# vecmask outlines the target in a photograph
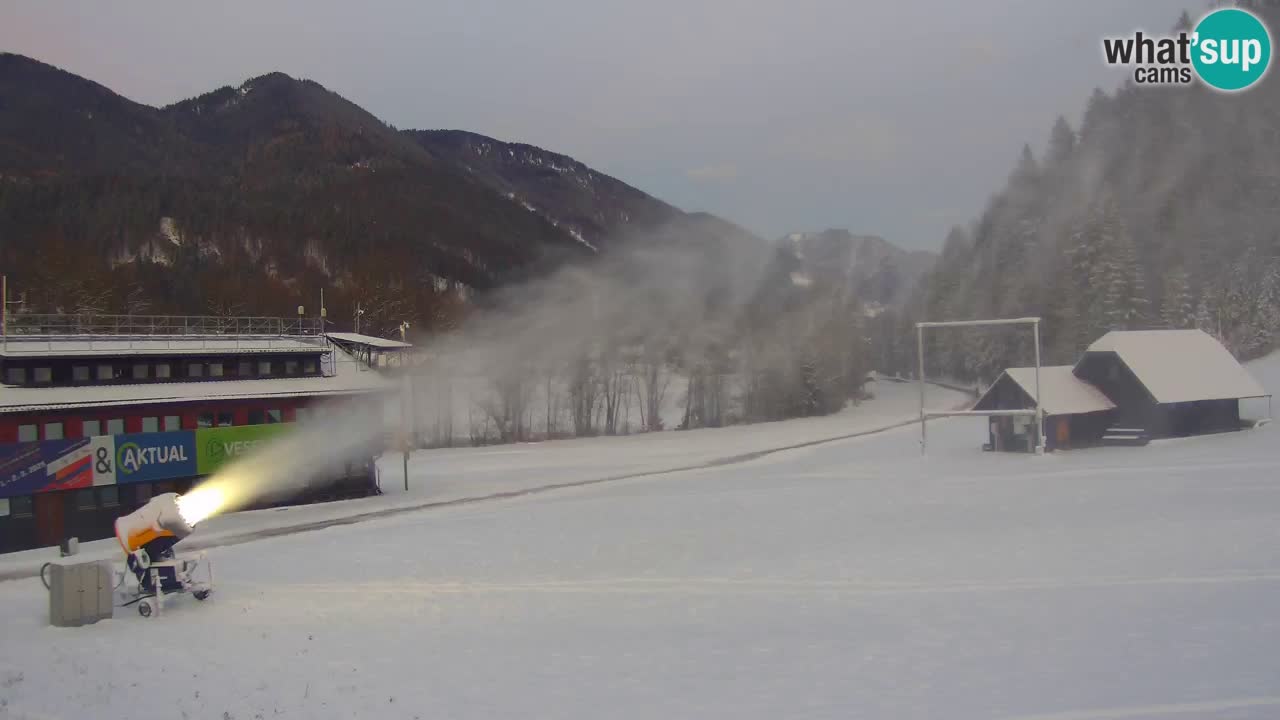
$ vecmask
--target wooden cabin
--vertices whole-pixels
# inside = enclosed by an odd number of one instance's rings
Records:
[[[1039,381],[1045,417],[1046,448],[1050,450],[1096,445],[1113,422],[1116,405],[1097,388],[1073,375],[1073,366],[1048,366],[1040,368]],[[1032,409],[1036,407],[1036,371],[1034,367],[1006,369],[973,406],[973,410],[1001,410]],[[989,418],[989,448],[993,450],[1033,452],[1036,448],[1036,424],[1034,416],[993,416]]]
[[[1144,444],[1151,439],[1212,433],[1241,429],[1239,400],[1269,396],[1265,390],[1217,339],[1199,330],[1111,331],[1090,345],[1075,366],[1046,366],[1040,369],[1047,450],[1103,444]],[[1011,368],[1004,371],[971,409],[984,411],[1035,409],[1035,368]],[[1031,452],[1036,449],[1035,421],[1033,416],[990,416],[988,449]]]

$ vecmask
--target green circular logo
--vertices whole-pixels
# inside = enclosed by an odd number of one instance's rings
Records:
[[[1271,42],[1266,26],[1250,12],[1234,8],[1216,10],[1205,16],[1195,29],[1192,63],[1199,77],[1210,86],[1223,91],[1238,91],[1249,87],[1262,78],[1268,68],[1271,52]]]

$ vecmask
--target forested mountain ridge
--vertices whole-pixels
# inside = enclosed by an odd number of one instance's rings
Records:
[[[325,287],[331,320],[346,326],[357,301],[365,307],[365,328],[385,333],[407,318],[423,330],[452,327],[473,294],[530,278],[568,262],[587,262],[611,242],[704,227],[687,214],[565,156],[467,133],[401,132],[315,82],[272,73],[158,109],[134,103],[93,82],[23,56],[0,53],[0,262],[31,311],[280,314],[302,304],[314,310],[319,288]],[[515,150],[529,163],[487,169],[474,158],[463,164],[456,141]],[[717,245],[723,238],[685,235],[681,241]],[[746,245],[761,241],[741,230]]]
[[[570,157],[526,144],[505,142],[474,133],[458,130],[408,130],[407,134],[426,150],[459,166],[482,183],[534,212],[542,215],[593,249],[618,239],[632,228],[654,228],[673,221],[683,214],[680,210],[621,181],[603,174]]]
[[[916,293],[900,332],[909,333],[912,321],[1042,315],[1043,345],[1048,363],[1072,363],[1087,344],[1110,329],[1199,327],[1221,338],[1236,355],[1246,358],[1266,353],[1280,342],[1280,83],[1273,72],[1245,93],[1225,94],[1201,86],[1145,87],[1127,83],[1110,94],[1096,89],[1088,101],[1078,130],[1059,117],[1040,158],[1024,146],[1005,188],[995,195],[973,225],[950,231],[937,266]],[[996,330],[931,335],[928,372],[989,381],[1004,367],[1031,362],[1030,333]],[[1273,28],[1280,26],[1280,14],[1275,3],[1252,4]],[[913,354],[903,345],[892,360],[896,369],[912,368]],[[1190,18],[1183,14],[1178,29],[1190,27]]]

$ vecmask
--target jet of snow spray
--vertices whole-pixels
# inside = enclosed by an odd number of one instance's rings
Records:
[[[371,458],[382,450],[383,416],[386,398],[351,400],[322,406],[314,419],[299,423],[291,431],[263,444],[260,448],[224,467],[177,500],[179,512],[190,526],[214,515],[240,509],[252,503],[281,497],[305,488],[318,479],[334,474],[353,458]]]
[[[772,249],[729,226],[687,218],[668,227],[618,243],[622,246],[590,263],[573,263],[550,275],[489,295],[461,330],[416,349],[430,359],[423,379],[439,373],[484,379],[468,396],[471,406],[499,425],[520,409],[506,400],[526,394],[535,377],[562,376],[580,359],[604,343],[666,347],[678,336],[683,353],[694,357],[709,338],[728,333],[737,312],[759,291]],[[312,419],[215,474],[179,500],[180,512],[189,523],[295,491],[354,458],[368,458],[379,452],[384,413],[398,422],[400,413],[379,401],[329,405]]]

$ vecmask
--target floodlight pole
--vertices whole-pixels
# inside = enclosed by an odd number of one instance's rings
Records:
[[[925,407],[924,363],[923,350],[923,325],[917,323],[918,374],[917,379],[919,393],[921,436],[921,455],[926,454],[927,437]]]
[[[1043,454],[1046,449],[1046,439],[1044,431],[1044,419],[1040,381],[1041,356],[1040,347],[1040,321],[1038,317],[1033,323],[1033,328],[1035,351],[1035,370],[1036,404],[1037,435],[1038,443],[1036,450],[1036,454]]]

